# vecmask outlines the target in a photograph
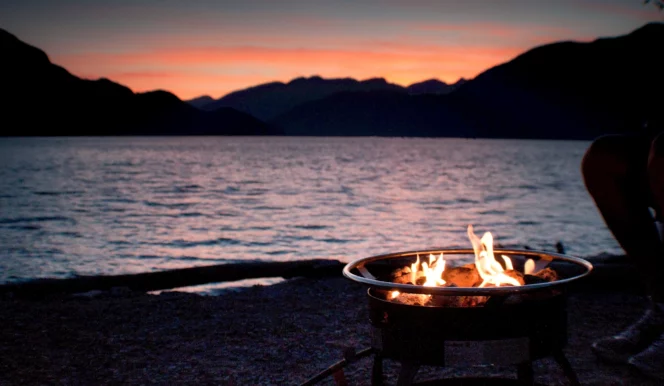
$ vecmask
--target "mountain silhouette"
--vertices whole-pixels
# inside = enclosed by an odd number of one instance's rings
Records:
[[[567,138],[592,138],[605,133],[638,132],[646,121],[661,123],[663,110],[658,97],[664,85],[659,69],[664,68],[664,57],[661,53],[661,45],[664,40],[664,23],[650,23],[626,35],[612,38],[601,38],[589,43],[563,42],[537,47],[504,64],[491,68],[465,84],[452,94],[457,105],[462,107],[465,123],[481,136],[489,136]]]
[[[661,43],[664,39],[664,23],[651,23],[629,34],[613,38],[601,38],[589,43],[569,42],[554,43],[534,48],[508,62],[489,69],[446,95],[415,95],[373,92],[337,94],[300,105],[270,121],[284,130],[285,134],[302,135],[353,135],[353,129],[360,135],[411,135],[518,138],[587,139],[606,133],[640,132],[645,121],[661,124],[663,112],[655,96],[662,92],[663,81],[658,72],[664,65],[664,57],[661,53]]]
[[[205,109],[205,106],[215,101],[211,96],[207,95],[203,95],[186,101],[185,102],[197,108],[201,109]]]
[[[0,51],[3,55],[0,65],[0,75],[4,95],[10,97],[3,100],[0,135],[6,136],[55,135],[155,135],[244,134],[272,134],[271,129],[260,121],[244,113],[228,108],[209,112],[198,110],[166,91],[157,91],[145,93],[134,93],[128,88],[107,79],[85,80],[72,75],[63,68],[52,63],[44,52],[21,41],[11,34],[0,29]],[[27,102],[36,98],[41,101],[39,105]]]
[[[351,78],[335,79],[324,79],[318,76],[306,78],[297,78],[287,83],[275,82],[263,84],[246,89],[233,92],[213,102],[197,107],[207,110],[213,110],[222,107],[230,107],[245,112],[262,120],[268,121],[289,110],[301,104],[326,97],[336,93],[353,91],[404,90],[401,86],[391,84],[380,78],[369,79],[364,81],[359,81]],[[191,104],[196,105],[198,100],[191,100]]]
[[[416,83],[410,85],[406,88],[409,94],[413,95],[428,94],[436,94],[441,95],[448,94],[457,89],[462,85],[468,81],[464,78],[460,78],[456,83],[452,84],[448,84],[437,79],[431,79]]]
[[[0,29],[0,76],[6,97],[2,103],[2,135],[252,135],[256,134],[319,135],[441,136],[472,137],[590,139],[605,133],[642,132],[645,121],[654,130],[662,130],[663,114],[658,97],[664,82],[658,73],[664,66],[664,56],[660,55],[664,32],[664,23],[650,23],[626,35],[599,39],[592,42],[560,42],[537,47],[486,71],[471,80],[450,85],[432,79],[404,88],[379,78],[362,81],[350,79],[297,78],[287,83],[273,82],[234,92],[218,100],[202,96],[186,103],[167,91],[137,93],[108,79],[90,80],[81,79],[52,63],[44,52],[19,40],[7,32]],[[37,97],[39,104],[32,103]]]
[[[413,96],[401,91],[368,91],[339,93],[326,98],[306,103],[276,118],[271,123],[280,128],[288,135],[311,136],[364,136],[461,137],[474,136],[474,133],[464,126],[460,116],[454,110],[454,104],[448,103],[447,96],[429,95]]]
[[[317,76],[307,78],[297,78],[287,83],[277,82],[268,83],[233,92],[217,100],[206,95],[186,101],[191,105],[200,109],[207,110],[218,108],[222,106],[231,107],[251,114],[263,120],[268,121],[300,105],[321,99],[334,94],[348,92],[385,91],[401,91],[412,95],[429,94],[437,94],[441,95],[450,93],[466,82],[463,78],[453,84],[448,84],[437,79],[431,79],[413,84],[407,87],[391,84],[380,78],[376,78],[360,81],[351,78],[327,79]]]

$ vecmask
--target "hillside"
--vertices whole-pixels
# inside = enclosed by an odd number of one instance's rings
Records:
[[[613,38],[602,38],[590,43],[566,42],[550,44],[532,49],[510,61],[492,68],[466,83],[450,94],[438,96],[394,96],[387,104],[383,94],[376,92],[335,95],[301,105],[271,121],[289,134],[308,135],[349,135],[351,126],[359,134],[380,135],[419,135],[430,133],[439,136],[576,139],[591,139],[604,133],[639,132],[647,119],[652,127],[661,129],[663,111],[657,101],[664,84],[656,69],[664,68],[664,58],[661,54],[661,43],[664,39],[664,23],[651,23],[627,35]]]
[[[662,122],[663,111],[659,101],[664,82],[657,69],[664,68],[664,56],[660,54],[664,36],[664,23],[651,23],[626,35],[613,38],[601,38],[589,43],[563,42],[537,47],[504,64],[491,68],[460,88],[453,96],[457,104],[464,107],[464,116],[469,126],[474,127],[481,136],[500,136],[529,137],[536,133],[549,137],[572,138],[580,137],[591,138],[601,134],[640,130],[645,120]],[[477,114],[477,108],[481,108],[482,114]]]
[[[391,84],[380,78],[359,81],[351,78],[335,79],[325,79],[315,76],[308,78],[297,78],[287,83],[277,82],[263,84],[246,89],[233,92],[213,102],[208,103],[201,107],[206,110],[212,110],[222,107],[230,107],[245,112],[262,120],[268,121],[304,103],[320,99],[341,92],[380,91],[406,91],[400,86]]]
[[[430,79],[412,84],[406,87],[407,92],[412,95],[431,94],[436,94],[441,95],[448,94],[454,91],[467,82],[467,80],[461,77],[458,81],[452,84],[448,84],[437,79]]]
[[[64,69],[52,63],[44,52],[23,42],[4,30],[0,30],[0,52],[4,53],[0,64],[0,76],[5,96],[2,106],[2,122],[0,136],[56,135],[160,135],[241,134],[246,135],[271,133],[270,129],[263,123],[248,115],[232,109],[225,109],[212,112],[203,112],[185,103],[172,94],[164,91],[135,93],[126,87],[106,79],[86,80],[76,77]],[[25,103],[38,99],[41,103]]]
[[[463,126],[450,104],[445,103],[444,96],[427,95],[414,97],[402,92],[388,91],[374,91],[370,92],[339,93],[318,101],[314,101],[301,105],[272,121],[274,125],[283,129],[287,135],[342,136],[415,136],[438,137],[456,137],[473,136]]]

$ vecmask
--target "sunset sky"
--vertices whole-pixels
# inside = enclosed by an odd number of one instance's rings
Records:
[[[625,34],[650,21],[662,21],[664,13],[640,0],[492,0],[473,1],[453,0],[302,0],[260,1],[190,0],[3,0],[0,4],[0,26],[24,41],[45,50],[53,61],[76,75],[87,78],[106,77],[140,91],[166,89],[185,99],[207,94],[217,98],[231,91],[270,81],[287,81],[298,76],[349,77],[360,79],[383,77],[392,82],[404,85],[430,78],[453,82],[462,77],[471,78],[489,67],[508,60],[530,47],[560,40],[590,41],[596,37]]]

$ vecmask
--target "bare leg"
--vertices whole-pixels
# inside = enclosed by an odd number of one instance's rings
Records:
[[[582,170],[586,186],[611,232],[641,273],[649,295],[657,295],[657,273],[660,268],[664,250],[651,214],[648,209],[652,202],[647,171],[649,150],[650,145],[646,138],[633,136],[605,136],[596,140],[587,151],[582,164]],[[651,165],[664,166],[660,158],[656,158]]]
[[[664,189],[664,134],[660,134],[652,142],[650,149],[647,168],[652,200],[658,222],[664,222]],[[660,255],[657,260],[657,264],[655,268],[656,276],[655,280],[657,284],[653,290],[652,296],[655,301],[660,303],[664,301],[664,255]]]
[[[647,170],[653,206],[656,213],[656,218],[658,222],[664,222],[664,134],[659,134],[652,142],[649,153]],[[663,382],[664,378],[664,328],[659,328],[660,336],[651,343],[648,348],[633,356],[629,359],[628,363],[646,375]],[[657,284],[653,290],[652,297],[654,301],[654,310],[664,311],[664,256],[659,255],[657,261],[657,266],[655,267],[654,280]]]
[[[648,165],[652,166],[653,174],[660,161],[660,157],[649,157],[650,143],[646,137],[626,136],[605,136],[595,141],[588,150],[583,161],[582,169],[587,189],[593,198],[608,227],[627,254],[641,272],[648,295],[656,301],[660,291],[664,250],[653,218],[648,208],[654,205],[649,180]],[[595,341],[592,346],[594,352],[603,360],[615,363],[630,363],[634,366],[650,371],[644,364],[650,363],[652,358],[661,362],[662,357],[655,348],[655,344],[664,329],[664,315],[654,303],[641,318],[619,334]],[[636,356],[641,352],[645,353],[643,357]],[[644,351],[649,346],[654,348]]]

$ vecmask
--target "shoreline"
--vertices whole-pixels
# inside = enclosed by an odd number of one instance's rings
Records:
[[[236,291],[256,285],[267,286],[277,284],[294,277],[330,277],[339,276],[345,263],[334,259],[314,259],[310,260],[296,260],[284,262],[264,261],[253,261],[230,264],[209,265],[150,272],[117,275],[81,276],[70,278],[38,278],[17,282],[0,283],[0,297],[47,297],[54,293],[66,293],[92,297],[102,295],[104,291],[124,291],[128,290],[145,292],[149,294],[157,294],[167,291],[187,292],[207,296],[218,296],[230,291]],[[593,274],[603,276],[596,279],[603,287],[623,270],[634,271],[625,255],[602,253],[582,258],[590,262],[595,268]],[[626,283],[621,279],[621,284],[633,287],[635,283],[633,279]],[[190,285],[182,285],[184,276],[188,276]]]
[[[342,359],[343,348],[350,347],[359,350],[370,346],[366,288],[345,278],[305,279],[297,278],[267,287],[258,286],[214,296],[169,291],[156,295],[132,292],[108,293],[94,298],[63,296],[39,300],[0,299],[0,385],[65,384],[152,384],[297,385]],[[657,384],[623,366],[612,366],[599,363],[590,350],[590,344],[594,339],[617,332],[640,315],[646,302],[640,295],[611,292],[601,293],[573,292],[568,301],[569,340],[566,352],[583,385]],[[487,367],[446,369],[423,367],[416,380],[464,376],[514,376],[514,369]],[[534,362],[536,381],[551,385],[566,384],[563,375],[551,358]],[[366,358],[346,368],[345,373],[350,384],[369,385],[371,359]],[[399,366],[386,360],[385,373],[393,384]],[[332,384],[332,378],[327,378],[320,385]]]

